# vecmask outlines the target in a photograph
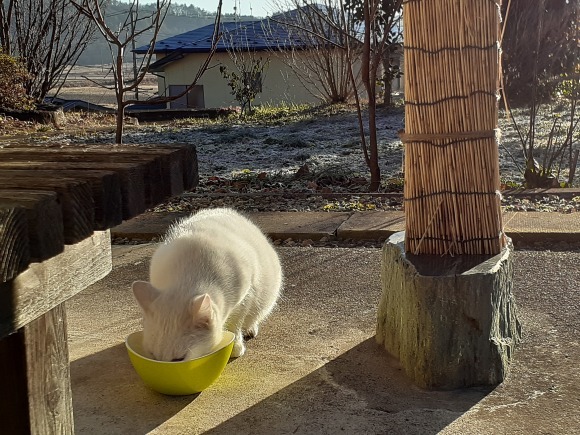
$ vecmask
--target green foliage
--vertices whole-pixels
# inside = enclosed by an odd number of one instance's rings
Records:
[[[29,110],[34,107],[32,99],[28,97],[24,86],[26,82],[30,77],[23,64],[16,58],[0,51],[0,107],[7,109],[18,110]]]
[[[385,186],[385,190],[389,192],[402,192],[404,188],[404,178],[402,177],[394,177],[386,180]]]
[[[261,124],[276,124],[301,121],[312,118],[311,112],[312,110],[312,106],[305,104],[299,104],[290,103],[286,104],[281,104],[276,106],[266,105],[257,106],[250,116],[250,121]]]
[[[241,104],[242,113],[252,112],[251,104],[255,99],[258,94],[262,92],[262,82],[264,73],[269,63],[269,59],[265,60],[261,58],[253,58],[245,62],[236,63],[237,71],[231,71],[225,66],[220,66],[220,71],[226,80],[228,85],[231,89],[231,93],[237,102]]]
[[[580,99],[580,64],[578,70],[575,74],[561,74],[562,81],[557,85],[556,89],[557,95],[563,98],[570,100],[576,100]]]

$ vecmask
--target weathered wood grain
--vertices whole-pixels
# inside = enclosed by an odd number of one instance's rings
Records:
[[[95,232],[92,236],[73,245],[67,245],[62,253],[41,263],[32,263],[26,270],[15,277],[12,281],[0,284],[0,338],[17,330],[68,299],[111,272],[112,266],[110,230],[99,232]]]
[[[97,170],[112,171],[118,174],[120,178],[122,202],[121,206],[123,219],[129,219],[145,211],[146,210],[145,189],[146,180],[145,175],[145,168],[138,162],[99,162],[79,160],[67,162],[65,161],[58,161],[58,156],[54,155],[50,155],[46,160],[42,160],[38,155],[35,162],[26,157],[12,157],[6,161],[0,161],[0,169],[26,169],[31,171],[38,170]]]
[[[0,282],[5,282],[11,279],[26,268],[30,261],[30,251],[28,235],[28,227],[25,209],[21,207],[5,207],[0,203]]]
[[[2,160],[8,161],[25,157],[33,161],[52,159],[50,155],[58,155],[61,161],[85,161],[139,163],[150,162],[147,172],[147,178],[152,181],[147,188],[148,206],[156,204],[170,196],[176,195],[197,185],[198,181],[197,158],[195,147],[188,144],[172,144],[160,146],[154,146],[147,144],[133,145],[126,145],[121,146],[113,145],[86,145],[42,147],[37,146],[27,147],[7,147],[0,150]]]
[[[64,249],[64,232],[63,217],[61,207],[58,201],[57,194],[53,192],[43,191],[3,190],[0,189],[0,205],[6,207],[21,207],[25,209],[28,223],[28,236],[30,243],[30,256],[32,261],[42,261],[58,254]]]
[[[26,352],[26,368],[28,392],[30,426],[33,434],[70,435],[74,434],[73,410],[66,322],[66,314],[64,302],[23,327]]]
[[[132,154],[115,152],[115,153],[94,152],[75,150],[53,150],[49,149],[44,152],[41,152],[33,148],[32,150],[26,149],[8,149],[0,150],[0,156],[3,160],[8,161],[25,158],[35,162],[40,161],[53,161],[58,158],[59,161],[66,162],[91,162],[104,164],[117,163],[131,163],[140,165],[143,168],[145,176],[145,206],[149,207],[154,204],[158,204],[167,198],[169,189],[168,187],[170,176],[168,172],[164,173],[162,162],[157,156],[143,155],[136,153]]]
[[[94,213],[95,225],[94,229],[101,230],[109,228],[122,223],[121,194],[121,185],[120,178],[117,173],[111,171],[93,170],[84,170],[62,169],[58,170],[44,169],[29,170],[27,169],[0,169],[0,186],[4,180],[9,179],[13,181],[19,180],[26,181],[30,181],[38,179],[67,179],[85,181],[90,184],[94,203]]]
[[[57,179],[36,177],[31,179],[2,179],[1,184],[3,189],[9,190],[40,191],[56,192],[58,200],[62,207],[65,243],[75,243],[87,237],[92,233],[95,226],[94,221],[94,202],[91,187],[89,183],[84,181],[64,178]]]

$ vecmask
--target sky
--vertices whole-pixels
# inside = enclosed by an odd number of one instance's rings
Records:
[[[264,17],[272,14],[277,9],[274,5],[277,0],[223,0],[222,9],[222,13],[234,13],[234,7],[237,7],[237,13],[241,15],[252,15],[256,17]],[[193,5],[208,11],[216,12],[219,1],[217,0],[172,0],[173,3]]]

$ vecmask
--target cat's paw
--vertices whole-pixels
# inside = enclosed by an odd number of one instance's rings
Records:
[[[246,341],[256,337],[258,334],[259,329],[258,325],[254,325],[246,330],[243,334],[243,337]]]
[[[245,353],[246,349],[246,348],[244,344],[243,339],[237,340],[234,343],[233,349],[231,355],[232,358],[237,358],[241,356]]]

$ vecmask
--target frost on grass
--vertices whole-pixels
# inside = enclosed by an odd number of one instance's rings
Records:
[[[181,120],[164,124],[145,124],[127,130],[123,142],[146,144],[181,143],[194,145],[197,150],[201,191],[207,186],[220,185],[215,180],[223,180],[219,188],[230,189],[236,181],[236,187],[247,190],[264,189],[319,190],[332,184],[332,191],[365,191],[369,178],[368,169],[364,161],[356,114],[353,108],[343,107],[329,113],[304,111],[298,115],[245,121],[230,118],[221,120]],[[403,147],[398,136],[398,131],[404,129],[403,109],[388,110],[380,109],[377,119],[379,147],[379,163],[383,182],[381,191],[391,191],[393,186],[400,186],[403,166]],[[500,126],[502,130],[502,142],[499,149],[500,175],[504,182],[516,185],[522,182],[523,157],[516,132],[508,119],[500,113]],[[38,140],[64,143],[113,143],[114,133],[101,132],[79,134],[63,134]]]

